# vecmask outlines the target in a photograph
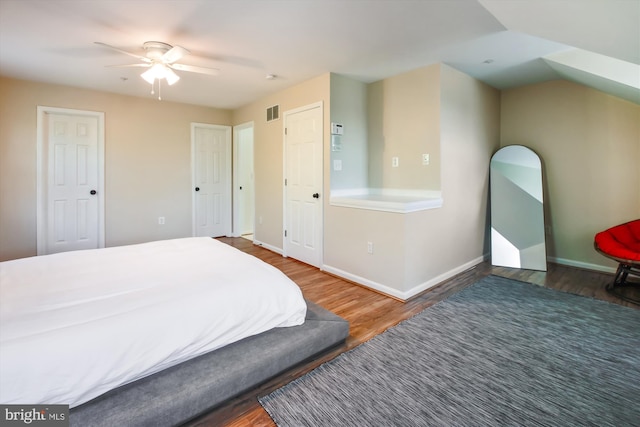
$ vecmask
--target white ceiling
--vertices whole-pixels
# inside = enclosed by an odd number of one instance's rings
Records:
[[[444,62],[497,88],[502,89],[559,78],[566,78],[606,91],[612,86],[615,95],[640,103],[640,0],[226,0],[0,0],[0,75],[150,98],[150,86],[139,77],[141,68],[111,68],[106,66],[136,62],[133,58],[94,44],[98,41],[141,54],[143,41],[160,41],[185,47],[193,53],[179,62],[191,65],[220,68],[220,74],[216,77],[179,71],[181,80],[172,87],[163,86],[162,97],[167,100],[223,108],[237,108],[269,94],[327,72],[333,72],[370,82],[435,63]],[[585,56],[574,62],[571,55],[562,54],[578,48],[591,55],[590,61],[614,59],[602,64],[595,73],[584,68]],[[631,75],[631,81],[620,82],[606,71],[621,63]],[[277,78],[267,81],[266,74],[275,74]]]

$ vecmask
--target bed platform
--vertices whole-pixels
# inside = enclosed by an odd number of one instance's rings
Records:
[[[350,331],[348,323],[336,315],[304,299],[301,289],[279,269],[235,248],[207,237],[191,237],[100,249],[67,252],[0,262],[0,404],[64,404],[70,406],[70,423],[74,426],[174,426],[188,421],[344,340]]]
[[[348,321],[307,300],[307,312],[304,324],[286,328],[276,328],[242,340],[113,390],[70,410],[70,425],[86,427],[99,426],[172,426],[179,425],[207,412],[243,392],[255,387],[301,362],[342,342],[350,334]]]

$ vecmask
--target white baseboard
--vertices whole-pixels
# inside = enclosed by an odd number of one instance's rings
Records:
[[[553,257],[547,257],[547,261],[562,265],[563,265],[585,269],[609,273],[616,273],[616,268],[612,267],[578,261],[568,259]]]
[[[262,247],[276,253],[280,255],[283,255],[283,249],[275,247],[257,240],[254,238],[253,242],[254,244]]]
[[[453,277],[458,274],[463,272],[483,262],[487,257],[487,255],[485,255],[474,259],[470,261],[431,279],[413,288],[407,292],[407,297],[404,299],[408,299],[426,290],[439,284],[444,281]]]
[[[401,291],[373,281],[337,268],[324,264],[322,270],[348,280],[372,289],[382,293],[402,300],[406,299]]]
[[[455,268],[416,286],[407,291],[401,291],[359,276],[352,274],[340,269],[327,265],[323,265],[322,270],[372,289],[395,298],[405,301],[438,284],[482,262],[486,259],[487,255],[484,255]]]
[[[329,265],[323,264],[320,269],[327,272],[372,289],[381,293],[391,296],[400,300],[405,301],[469,269],[491,258],[489,253],[456,267],[414,287],[407,291],[402,291],[357,275],[348,272]],[[547,260],[554,263],[583,269],[611,273],[615,273],[617,268],[556,257],[547,257]],[[283,254],[283,249],[267,245],[254,239],[254,244],[264,247],[281,255]]]

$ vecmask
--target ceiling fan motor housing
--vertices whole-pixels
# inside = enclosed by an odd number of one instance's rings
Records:
[[[161,59],[164,54],[169,51],[173,47],[170,45],[162,42],[152,41],[148,41],[143,44],[143,47],[146,53],[146,57],[152,60],[157,60]]]

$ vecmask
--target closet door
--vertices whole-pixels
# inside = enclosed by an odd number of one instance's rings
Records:
[[[193,235],[200,237],[206,236],[210,237],[231,236],[231,127],[198,123],[191,123],[192,153],[193,219],[192,218]]]
[[[37,216],[37,254],[42,255],[69,251],[104,247],[104,113],[48,107],[38,107],[38,139],[37,168],[38,178],[37,199],[38,203]]]

